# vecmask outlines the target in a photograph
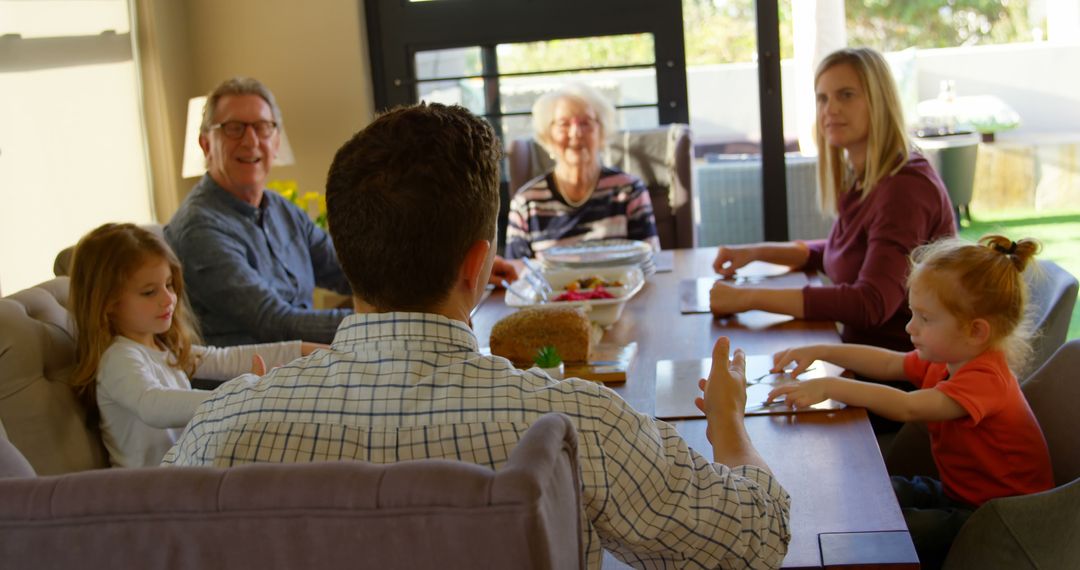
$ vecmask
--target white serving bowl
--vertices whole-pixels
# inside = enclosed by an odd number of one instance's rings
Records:
[[[542,272],[554,290],[546,303],[528,278],[523,276],[511,285],[512,292],[506,292],[505,301],[508,306],[517,308],[557,306],[575,306],[586,307],[588,315],[591,321],[603,327],[607,327],[615,323],[620,317],[626,302],[636,294],[644,285],[644,274],[639,266],[618,266],[614,267],[547,270]],[[605,288],[615,298],[574,301],[553,301],[555,297],[564,292],[566,285],[577,280],[595,275],[608,282],[619,281],[624,286]]]

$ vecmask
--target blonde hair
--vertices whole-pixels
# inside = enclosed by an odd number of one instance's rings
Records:
[[[838,65],[850,65],[855,72],[866,95],[869,114],[869,129],[864,173],[854,173],[842,148],[828,145],[823,131],[815,121],[815,140],[819,150],[818,173],[818,197],[819,207],[823,213],[833,216],[837,214],[839,197],[861,176],[862,183],[861,198],[865,199],[882,179],[896,174],[909,160],[911,143],[906,131],[902,108],[893,76],[885,59],[881,54],[871,48],[847,48],[832,53],[823,59],[816,70],[814,83],[815,88],[825,72]]]
[[[163,259],[169,264],[177,301],[171,326],[165,333],[155,335],[156,341],[172,355],[171,365],[191,376],[197,363],[191,344],[198,341],[198,332],[190,316],[191,312],[186,300],[180,263],[168,245],[157,235],[132,224],[113,224],[109,223],[92,230],[79,241],[74,251],[70,279],[69,305],[78,331],[76,345],[76,366],[71,378],[71,384],[90,410],[96,410],[96,374],[102,356],[119,333],[108,314],[111,305],[118,300],[123,288],[134,273],[150,260]]]
[[[552,143],[550,132],[556,105],[560,100],[569,99],[579,101],[592,110],[601,128],[601,143],[614,134],[617,125],[616,112],[615,106],[596,90],[588,85],[577,83],[570,83],[557,90],[543,94],[536,100],[532,108],[532,119],[534,138],[544,149],[550,152]]]
[[[978,318],[986,320],[990,326],[990,341],[993,346],[1002,350],[1013,370],[1022,369],[1030,358],[1031,316],[1027,311],[1028,291],[1023,274],[1041,248],[1041,244],[1035,239],[1025,239],[1015,242],[1001,235],[985,235],[976,244],[956,238],[947,238],[916,248],[912,254],[912,269],[907,282],[909,290],[915,282],[930,286],[944,307],[964,325]]]

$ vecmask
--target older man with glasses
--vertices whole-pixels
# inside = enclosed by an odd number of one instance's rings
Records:
[[[315,342],[330,342],[341,321],[352,309],[314,309],[313,294],[315,285],[348,295],[352,292],[341,269],[330,236],[311,222],[306,213],[274,192],[265,192],[267,178],[280,144],[281,112],[270,89],[253,78],[235,77],[222,83],[208,96],[203,113],[199,142],[206,158],[207,172],[184,201],[165,229],[165,237],[181,261],[192,307],[199,319],[206,343],[221,346],[298,339]],[[514,280],[517,276],[516,267],[497,257],[491,281]]]
[[[257,80],[237,77],[225,81],[208,96],[198,139],[206,158],[207,174],[198,182],[165,229],[165,237],[181,260],[192,306],[197,315],[207,343],[222,346],[293,339],[329,343],[340,321],[352,311],[347,309],[314,309],[313,292],[316,285],[348,295],[352,292],[337,260],[331,238],[313,223],[304,212],[279,195],[264,188],[280,144],[281,113],[272,93]]]

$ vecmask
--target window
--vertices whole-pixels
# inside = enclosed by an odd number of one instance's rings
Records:
[[[421,99],[460,103],[489,118],[508,140],[528,132],[528,108],[539,92],[571,76],[614,94],[623,127],[676,123],[710,127],[722,135],[733,129],[725,122],[732,117],[746,130],[736,136],[757,138],[762,157],[765,238],[779,241],[787,238],[780,87],[780,11],[776,0],[682,0],[670,3],[653,0],[591,0],[587,2],[563,0],[469,0],[413,2],[374,0],[365,3],[377,108],[414,102]],[[704,111],[694,120],[688,102],[686,54],[689,49],[702,64],[736,62],[747,69],[739,86],[699,84],[703,96],[689,103]],[[756,101],[761,112],[732,112],[739,104]],[[698,39],[684,43],[684,29]],[[720,52],[725,59],[707,59]],[[710,17],[707,24],[698,25],[704,16]],[[776,118],[763,122],[761,116]]]
[[[153,219],[147,172],[137,75],[134,64],[127,2],[120,0],[93,1],[0,1],[0,92],[5,93],[0,112],[0,241],[8,245],[0,250],[0,287],[6,295],[50,278],[55,255],[91,229],[107,221],[149,222]]]
[[[617,107],[619,128],[642,128],[658,126],[659,122],[653,39],[648,33],[594,38],[581,38],[536,42],[497,44],[494,49],[477,47],[422,51],[415,55],[417,99],[465,106],[475,113],[484,116],[500,129],[504,142],[531,135],[531,107],[539,96],[571,81],[586,83],[595,88]],[[495,65],[488,66],[498,72],[484,74],[484,55],[493,53]]]

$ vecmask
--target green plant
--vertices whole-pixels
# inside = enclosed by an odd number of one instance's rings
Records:
[[[554,346],[551,345],[540,348],[533,362],[540,368],[554,368],[559,366],[562,362],[561,357]]]

